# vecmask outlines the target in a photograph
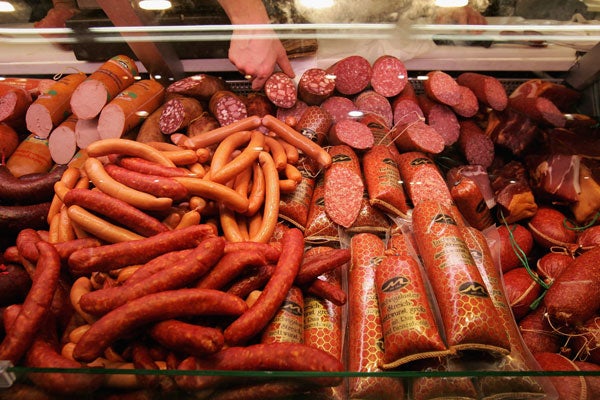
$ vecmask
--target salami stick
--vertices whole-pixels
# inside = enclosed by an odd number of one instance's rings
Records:
[[[180,183],[170,177],[166,177],[155,175],[144,174],[121,167],[114,164],[109,163],[104,166],[106,172],[114,179],[118,182],[126,186],[142,192],[150,194],[159,198],[170,198],[175,202],[179,202],[189,197],[187,189]]]
[[[161,233],[148,238],[130,242],[110,244],[92,248],[82,249],[74,252],[69,258],[69,266],[74,273],[90,273],[96,271],[108,271],[131,265],[144,263],[162,254],[177,250],[182,250],[195,247],[203,240],[208,237],[214,235],[213,226],[202,224],[183,229]]]
[[[316,257],[311,259],[310,261],[303,262],[295,281],[297,285],[302,285],[308,283],[323,274],[341,266],[350,260],[350,250],[346,249],[331,249]]]
[[[413,223],[414,237],[428,277],[432,285],[440,310],[449,348],[457,350],[462,349],[476,349],[491,351],[500,354],[508,354],[510,347],[507,335],[497,311],[484,284],[480,273],[461,235],[459,227],[448,206],[432,200],[427,200],[415,205],[413,212]]]
[[[21,310],[0,345],[0,359],[9,360],[16,365],[26,352],[33,340],[36,332],[40,329],[45,319],[49,314],[52,301],[58,286],[61,264],[58,253],[50,243],[39,241],[36,245],[39,252],[39,256],[32,282],[32,286],[24,302]]]
[[[504,110],[507,106],[508,101],[508,97],[505,89],[501,82],[495,77],[473,72],[466,72],[461,74],[457,78],[457,84],[470,88],[481,103],[495,110],[500,111]]]
[[[224,334],[226,342],[230,345],[234,345],[244,343],[256,335],[265,326],[275,313],[291,287],[301,264],[303,253],[303,245],[304,241],[302,232],[298,228],[293,228],[285,232],[282,241],[282,252],[277,263],[275,270],[265,288],[256,302],[251,308],[225,329]]]
[[[66,211],[69,219],[80,229],[91,235],[109,243],[115,243],[133,241],[142,239],[144,237],[123,227],[113,224],[77,205],[73,205],[68,207]]]
[[[312,68],[305,71],[301,77],[298,86],[298,97],[308,105],[319,105],[334,93],[335,87],[335,81],[333,76],[327,74],[325,70],[318,68]]]
[[[97,321],[84,333],[74,349],[73,354],[76,360],[91,362],[101,355],[104,350],[117,339],[137,328],[156,321],[188,316],[201,315],[211,315],[234,316],[241,315],[247,308],[246,303],[238,297],[219,291],[204,289],[179,289],[176,290],[150,294],[131,301],[106,314]]]

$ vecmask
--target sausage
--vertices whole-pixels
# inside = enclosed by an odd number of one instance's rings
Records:
[[[159,233],[168,231],[170,229],[157,219],[123,201],[108,195],[100,191],[79,188],[75,188],[68,191],[65,195],[63,201],[65,205],[69,206],[76,205],[104,216],[127,227],[142,236],[151,236]]]
[[[460,127],[457,116],[449,106],[436,102],[424,95],[418,95],[417,98],[419,102],[419,105],[425,116],[427,124],[436,130],[444,140],[445,145],[449,146],[455,143],[459,137]]]
[[[252,92],[241,98],[244,100],[246,107],[248,116],[257,116],[262,117],[267,114],[274,115],[276,107],[269,99],[265,94],[257,92]]]
[[[101,161],[94,157],[90,157],[85,161],[84,166],[85,171],[91,182],[100,190],[108,195],[119,199],[133,206],[143,210],[150,210],[159,211],[169,209],[173,203],[173,199],[166,197],[159,197],[134,189],[119,182],[112,178],[106,171]]]
[[[86,149],[88,157],[97,157],[106,156],[112,154],[117,154],[143,158],[144,159],[155,162],[164,166],[175,167],[174,163],[170,160],[160,151],[147,144],[128,139],[113,138],[99,140],[89,145]]]
[[[78,238],[57,243],[53,243],[53,244],[59,255],[61,261],[67,261],[70,255],[77,250],[87,248],[100,246],[102,243],[98,239],[89,237],[87,238]]]
[[[254,344],[242,347],[229,347],[202,359],[193,359],[184,361],[178,370],[196,370],[200,369],[236,371],[240,370],[253,371],[301,371],[324,372],[340,372],[344,369],[340,361],[325,351],[297,343],[272,343],[268,344]],[[183,386],[188,389],[200,390],[214,388],[216,384],[222,383],[223,378],[215,376],[202,376],[198,375],[184,381],[192,384]],[[334,376],[307,379],[310,384],[321,386],[335,386],[341,382],[341,378]]]
[[[64,76],[37,97],[26,111],[25,118],[27,130],[42,138],[47,138],[56,126],[57,127],[65,118],[65,116],[71,113],[70,106],[70,98],[75,89],[87,76],[83,73],[76,73]]]
[[[427,276],[431,283],[439,307],[449,349],[479,349],[505,354],[510,353],[510,343],[497,311],[484,284],[480,273],[461,235],[457,221],[453,218],[450,206],[431,199],[416,204],[413,210],[413,226],[414,236]]]
[[[334,77],[328,74],[324,69],[318,68],[309,68],[303,72],[298,84],[298,98],[303,101],[308,105],[319,105],[333,94],[335,90],[335,81]]]
[[[131,356],[134,368],[138,370],[159,370],[160,368],[157,362],[153,359],[153,355],[150,348],[145,343],[137,342],[132,345]],[[175,381],[169,376],[163,375],[141,374],[139,375],[135,375],[140,385],[155,391],[159,391],[163,393],[169,393],[175,391]]]
[[[58,253],[50,243],[39,241],[36,245],[40,255],[36,264],[35,274],[32,279],[32,286],[22,306],[21,310],[0,344],[0,359],[11,361],[15,366],[23,356],[33,341],[35,333],[41,328],[50,310],[53,298],[58,286],[61,264]]]
[[[247,307],[244,301],[237,297],[223,292],[205,289],[180,289],[150,294],[131,301],[104,315],[97,321],[84,333],[74,349],[73,355],[76,360],[87,362],[92,361],[99,357],[106,348],[116,340],[137,328],[153,322],[187,316],[202,315],[238,316],[245,312]]]
[[[25,228],[18,233],[15,240],[15,244],[19,253],[19,255],[28,261],[35,264],[39,258],[39,252],[35,244],[43,239],[41,237],[35,229]]]
[[[419,263],[413,257],[405,255],[385,255],[377,267],[375,273],[375,286],[381,318],[384,343],[384,355],[381,367],[385,369],[394,368],[414,360],[433,357],[442,357],[451,354],[442,338],[430,300],[426,294],[427,290],[421,272]],[[412,340],[405,340],[408,336]]]
[[[195,149],[207,147],[219,143],[232,133],[240,131],[251,130],[259,128],[261,125],[261,118],[257,116],[249,116],[232,123],[204,133],[202,135],[192,136],[182,144],[185,147],[193,148]]]
[[[325,188],[323,174],[322,174],[316,178],[315,185],[311,199],[305,229],[305,238],[308,243],[315,243],[320,244],[332,241],[339,241],[338,227],[329,217],[325,211],[325,205],[324,196]]]
[[[422,110],[419,104],[419,102],[412,83],[408,81],[403,90],[391,101],[394,124],[406,123],[425,118]]]
[[[163,103],[165,91],[164,87],[157,81],[150,79],[143,79],[137,81],[122,91],[106,105],[102,109],[98,118],[98,132],[101,139],[114,138],[119,138],[132,129],[137,126]],[[165,110],[167,106],[165,103]]]
[[[215,161],[221,152],[219,146],[215,151],[211,165],[210,179],[215,182],[223,184],[226,183],[244,170],[250,167],[253,162],[257,160],[260,153],[263,149],[265,138],[264,134],[257,130],[253,130],[249,135],[249,141],[243,151],[231,160],[229,160],[222,165],[217,165]],[[233,138],[233,135],[228,138]]]
[[[375,145],[362,156],[362,169],[370,203],[374,206],[394,215],[401,216],[406,216],[410,208],[403,186],[398,167],[394,158],[388,147],[384,145]]]
[[[75,251],[67,260],[72,273],[89,273],[97,271],[108,271],[131,265],[144,263],[162,254],[173,251],[196,247],[199,243],[207,237],[214,235],[212,226],[205,224],[201,224],[182,229],[160,233],[151,237],[129,242],[115,243],[92,248],[88,248]]]
[[[233,251],[225,254],[206,275],[202,276],[195,286],[196,288],[213,289],[222,290],[227,284],[233,280],[244,270],[250,267],[258,267],[266,264],[267,261],[264,254],[259,252],[237,251]]]
[[[360,211],[364,190],[364,186],[358,157],[352,148],[346,145],[331,146],[328,151],[333,161],[331,166],[325,171],[324,178],[324,199],[325,211],[332,221],[346,228],[350,227],[356,220]]]
[[[207,101],[215,92],[228,89],[228,83],[220,77],[207,74],[195,74],[178,80],[170,84],[165,90],[169,93],[173,93],[196,98],[203,101]]]
[[[459,85],[460,99],[459,103],[452,107],[453,111],[460,116],[466,118],[470,118],[476,115],[479,109],[479,103],[477,98],[473,92],[468,87]]]
[[[514,97],[510,96],[508,100],[508,107],[513,110],[525,115],[538,123],[549,125],[559,128],[565,127],[566,122],[566,118],[560,110],[549,100],[543,97],[530,97],[520,96]]]
[[[248,200],[246,197],[242,196],[233,189],[225,185],[202,179],[187,177],[174,177],[174,179],[182,184],[186,187],[190,195],[204,197],[222,203],[232,210],[243,214],[248,208]]]
[[[88,313],[96,315],[104,314],[128,302],[146,295],[153,293],[181,288],[189,285],[205,275],[218,262],[222,255],[225,242],[223,237],[212,237],[204,240],[184,258],[172,264],[144,279],[124,286],[120,286],[94,291],[82,296],[79,303],[82,310]]]
[[[182,177],[194,175],[188,170],[183,168],[172,166],[167,166],[138,157],[120,156],[109,157],[110,161],[116,165],[146,175],[154,175],[166,177],[173,177],[178,176]]]
[[[295,286],[292,286],[286,296],[281,306],[277,311],[271,320],[263,330],[261,336],[260,343],[266,344],[271,343],[284,342],[303,343],[303,331],[304,297],[301,289]]]
[[[32,102],[32,96],[25,90],[20,88],[1,84],[0,82],[0,121],[8,124],[15,128],[17,128],[21,126],[28,108]]]
[[[267,264],[258,268],[254,268],[236,281],[227,289],[228,293],[235,295],[241,298],[247,298],[253,291],[262,290],[269,280],[274,270],[275,266],[274,264]]]
[[[386,127],[390,128],[393,124],[393,112],[391,104],[387,98],[373,90],[365,90],[356,96],[354,103],[360,112],[364,114],[375,114],[381,117],[385,121]]]
[[[448,186],[450,189],[450,193],[458,209],[464,217],[471,227],[472,226],[482,230],[494,224],[493,217],[490,210],[487,205],[481,191],[474,180],[460,173],[460,167],[449,169],[447,176]]]
[[[150,175],[141,173],[124,168],[114,164],[109,163],[104,166],[105,171],[116,181],[126,186],[157,197],[171,198],[175,202],[179,202],[189,197],[188,189],[183,185],[170,177],[166,177],[157,175]]]
[[[165,103],[159,120],[159,128],[163,134],[169,135],[187,128],[195,118],[199,117],[204,110],[199,100],[191,97],[179,97],[179,96],[170,99]]]
[[[183,354],[187,354],[197,356],[201,356],[214,353],[220,350],[224,344],[224,338],[221,330],[216,328],[207,327],[172,319],[161,321],[148,328],[148,334],[161,345],[170,350]]]
[[[70,105],[72,112],[80,119],[92,119],[96,117],[107,103],[126,88],[134,83],[134,77],[138,75],[138,71],[134,60],[124,55],[117,55],[108,60],[76,87],[71,96]]]
[[[51,79],[40,78],[10,77],[3,77],[1,81],[2,85],[6,85],[26,90],[33,98],[37,97],[41,94],[47,91],[51,86],[55,84],[55,81]]]
[[[224,334],[225,340],[228,345],[237,345],[246,342],[260,332],[266,325],[276,312],[292,285],[301,264],[303,253],[303,243],[304,243],[302,231],[296,228],[292,228],[284,234],[282,241],[282,251],[272,276],[255,304],[225,329]]]
[[[318,106],[308,106],[302,116],[298,121],[295,127],[295,129],[315,143],[320,145],[324,143],[332,124],[333,120],[326,110]]]
[[[22,140],[13,153],[6,161],[6,166],[15,177],[20,177],[24,175],[35,173],[44,173],[49,171],[53,165],[53,163],[48,146],[48,140],[35,137],[32,133]]]
[[[69,219],[74,224],[81,230],[98,238],[104,241],[111,243],[125,242],[130,241],[139,240],[144,237],[127,229],[108,222],[83,208],[77,205],[73,205],[68,207],[66,211]],[[60,217],[62,212],[57,216]]]
[[[263,254],[267,262],[272,263],[277,262],[281,254],[280,248],[269,243],[262,243],[256,242],[247,241],[243,242],[238,242],[234,243],[230,242],[226,243],[224,250],[225,254],[233,252],[255,252]]]
[[[48,225],[46,218],[49,211],[51,202],[50,201],[41,203],[29,205],[24,205],[8,206],[0,205],[0,226],[4,232],[11,232],[16,233],[25,228],[42,229],[46,229]]]
[[[30,277],[23,267],[16,263],[9,263],[9,261],[5,260],[0,266],[0,307],[3,308],[13,304],[21,304],[24,300],[31,287],[32,282]]]
[[[420,151],[425,153],[438,154],[444,150],[445,144],[444,138],[431,126],[421,120],[416,120],[409,123],[402,123],[395,126],[390,134],[397,148],[402,152]]]
[[[350,250],[346,249],[332,249],[319,254],[317,257],[308,259],[305,258],[295,279],[295,283],[299,285],[303,285],[311,282],[321,275],[334,269],[338,268],[350,260]]]
[[[77,119],[74,115],[70,115],[52,131],[48,139],[48,148],[53,161],[58,164],[68,164],[76,154],[78,149],[76,130]]]
[[[326,111],[331,115],[333,124],[345,119],[351,119],[356,117],[355,114],[357,110],[356,106],[352,100],[346,97],[339,96],[333,95],[321,103],[320,107]]]
[[[371,87],[379,94],[386,97],[393,97],[399,94],[404,88],[408,81],[408,75],[406,67],[402,61],[395,56],[387,54],[388,55],[382,55],[373,62],[372,71],[372,75],[370,83]]]
[[[342,120],[334,124],[329,131],[328,138],[328,142],[332,145],[347,145],[357,150],[367,150],[373,147],[375,141],[374,136],[370,128],[366,125],[360,122],[349,119]]]
[[[370,83],[373,71],[370,62],[363,57],[358,55],[351,55],[339,60],[326,69],[327,73],[332,74],[335,78],[335,87],[338,92],[344,95],[354,95],[364,90]]]
[[[353,236],[350,243],[351,257],[348,279],[348,326],[353,328],[348,330],[348,341],[347,370],[351,372],[370,372],[381,371],[380,366],[383,360],[384,352],[380,343],[383,339],[381,320],[376,294],[374,280],[377,263],[384,254],[385,248],[383,241],[376,235],[371,233],[360,233]],[[404,387],[400,381],[388,378],[368,377],[351,377],[349,381],[349,396],[356,398],[375,398],[379,399],[403,397]]]
[[[460,96],[459,85],[453,77],[443,71],[437,70],[435,71],[431,71],[427,73],[427,79],[423,81],[423,88],[426,95],[431,99],[451,107],[457,105],[460,101]]]
[[[275,106],[282,108],[290,108],[296,103],[297,97],[297,91],[296,84],[292,78],[282,72],[273,72],[266,81],[263,88],[266,95]]]
[[[479,102],[497,111],[502,111],[507,107],[508,97],[505,89],[502,83],[495,77],[479,73],[471,72],[465,72],[457,76],[456,80],[459,85],[467,87],[475,94]]]
[[[404,183],[406,191],[413,205],[416,205],[422,201],[431,199],[435,199],[444,204],[453,204],[452,197],[444,179],[439,170],[432,160],[426,154],[419,152],[408,152],[400,155],[398,165],[401,177]]]
[[[460,128],[460,135],[458,139],[458,146],[468,163],[472,165],[481,165],[484,169],[488,169],[491,166],[495,156],[495,148],[492,139],[472,120],[463,120],[459,122]]]
[[[215,117],[221,126],[226,126],[244,119],[248,117],[246,106],[240,97],[232,91],[224,90],[214,93],[211,97],[209,103],[209,110],[214,117]]]
[[[14,128],[5,123],[0,123],[0,156],[3,161],[9,158],[19,145],[20,140],[19,135]]]
[[[342,306],[346,304],[347,300],[347,295],[340,287],[328,282],[321,279],[315,279],[310,285],[305,288],[306,294],[317,297],[321,299],[326,300],[337,306]]]
[[[34,204],[51,201],[54,193],[54,184],[60,180],[68,166],[57,166],[49,172],[41,174],[31,178],[24,176],[17,178],[11,172],[6,165],[0,165],[0,198],[3,203],[17,203],[23,205],[30,204]]]
[[[251,235],[250,240],[253,241],[267,243],[271,238],[275,230],[278,218],[279,212],[280,193],[278,172],[274,162],[270,154],[263,151],[259,156],[259,161],[265,180],[265,194],[263,206],[263,212],[261,222],[258,229],[255,234]]]

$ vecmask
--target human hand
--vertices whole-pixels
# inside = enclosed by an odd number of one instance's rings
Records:
[[[243,74],[251,78],[252,86],[252,90],[260,90],[266,81],[273,73],[276,65],[280,68],[282,72],[293,78],[295,74],[282,43],[275,35],[274,31],[270,30],[234,30],[232,34],[228,56],[233,65]]]

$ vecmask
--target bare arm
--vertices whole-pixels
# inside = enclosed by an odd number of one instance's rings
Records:
[[[273,72],[276,64],[285,73],[291,77],[295,76],[294,72],[281,41],[275,36],[275,32],[271,29],[241,30],[234,29],[232,35],[229,51],[229,59],[232,63],[241,73],[252,77],[252,88],[256,90],[262,88],[266,80]],[[233,25],[254,24],[268,24],[270,21],[264,5],[261,0],[218,0]],[[265,35],[270,37],[259,37]]]

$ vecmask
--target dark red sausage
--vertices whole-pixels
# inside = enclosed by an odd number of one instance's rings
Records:
[[[207,74],[196,74],[178,80],[169,85],[165,90],[169,93],[175,93],[196,98],[200,100],[208,101],[215,92],[228,89],[228,83],[220,77]]]
[[[406,67],[402,61],[396,57],[391,55],[382,55],[373,62],[372,71],[371,85],[376,92],[386,97],[392,97],[398,95],[404,88],[408,81],[408,75]]]
[[[167,252],[152,259],[137,269],[123,284],[123,286],[127,286],[132,285],[170,267],[172,265],[179,262],[189,256],[194,249],[192,248],[182,250]]]
[[[276,111],[276,117],[280,120],[286,123],[293,120],[296,124],[300,120],[302,116],[308,107],[307,103],[301,100],[297,100],[295,105],[290,108],[282,108],[278,107]],[[289,123],[291,125],[295,127],[295,124]]]
[[[312,281],[322,274],[339,267],[350,260],[350,249],[332,249],[323,253],[311,259],[310,262],[303,262],[297,275],[295,281],[296,284],[301,285],[306,284]]]
[[[324,143],[333,122],[331,115],[324,109],[318,106],[308,106],[295,128],[297,130],[313,141],[319,144]]]
[[[409,123],[403,123],[396,125],[390,134],[399,151],[402,152],[419,151],[427,153],[436,154],[443,152],[445,145],[445,140],[433,127],[421,120],[417,120]]]
[[[305,290],[307,294],[329,301],[333,304],[337,306],[343,306],[347,301],[347,294],[336,284],[319,279],[315,279]]]
[[[236,278],[244,269],[251,267],[258,267],[267,263],[264,254],[257,252],[237,251],[225,254],[207,274],[200,279],[196,286],[197,288],[214,289],[222,289],[230,282]]]
[[[508,98],[506,91],[502,83],[495,77],[473,72],[466,72],[459,75],[456,79],[459,85],[470,88],[481,103],[495,110],[500,111],[504,110],[507,106]]]
[[[354,100],[356,107],[364,114],[375,114],[382,117],[387,127],[391,127],[393,124],[393,112],[391,104],[387,98],[373,90],[365,90],[358,95]]]
[[[23,356],[33,341],[36,332],[40,329],[49,313],[53,298],[58,286],[61,264],[58,253],[50,243],[39,241],[36,245],[40,254],[32,281],[32,286],[15,321],[8,330],[0,346],[0,360],[10,360],[15,366]]]
[[[566,118],[560,110],[549,100],[543,97],[530,97],[518,96],[516,97],[509,97],[508,102],[508,107],[518,112],[527,116],[536,122],[560,128],[564,127],[566,123]]]
[[[15,202],[21,205],[36,204],[52,200],[54,193],[54,185],[62,176],[67,167],[66,165],[58,165],[49,172],[45,174],[40,174],[33,177],[28,177],[24,175],[19,178],[15,177],[6,166],[5,164],[0,164],[0,198],[4,204]]]
[[[479,103],[477,98],[473,92],[468,87],[459,85],[460,99],[459,103],[452,107],[453,111],[457,114],[465,118],[469,118],[475,116],[479,109]]]
[[[250,309],[226,328],[224,332],[226,343],[233,345],[244,343],[260,332],[276,312],[291,287],[299,269],[303,255],[304,237],[302,231],[296,228],[287,230],[282,239],[282,251],[272,276],[258,299]]]
[[[105,315],[91,325],[90,329],[83,334],[73,351],[74,358],[81,361],[92,361],[99,357],[108,346],[123,335],[152,322],[188,316],[201,315],[211,315],[234,316],[240,315],[246,311],[247,307],[246,303],[238,297],[219,291],[203,289],[179,289],[151,294],[131,301]]]
[[[189,97],[176,97],[169,100],[165,103],[159,119],[159,126],[161,131],[165,134],[171,134],[187,128],[193,120],[201,115],[203,111],[203,108],[201,104],[197,99]]]
[[[303,73],[298,84],[298,97],[309,105],[319,105],[334,93],[335,87],[335,78],[329,74],[325,70],[318,68],[310,68]]]
[[[371,148],[374,144],[375,139],[371,130],[369,127],[362,123],[351,119],[345,119],[347,120],[342,120],[334,124],[330,130],[328,136],[328,142],[332,145],[341,145],[339,144],[347,145],[357,150],[365,150]]]
[[[278,247],[268,243],[263,243],[247,241],[243,241],[241,242],[228,242],[226,243],[224,252],[227,253],[240,251],[257,252],[264,254],[265,259],[270,263],[276,263],[279,258],[282,250]]]
[[[458,140],[458,144],[459,148],[465,157],[468,163],[472,165],[480,165],[486,169],[491,166],[495,155],[495,150],[493,141],[473,120],[467,119],[459,122],[460,128],[460,134]]]
[[[417,96],[421,108],[425,116],[427,124],[436,130],[444,140],[445,145],[449,146],[455,143],[459,136],[460,128],[457,116],[451,108],[443,104],[438,103],[423,95]]]
[[[114,156],[110,155],[109,159],[112,163],[136,172],[148,175],[155,175],[165,177],[183,177],[190,176],[190,172],[188,170],[181,168],[162,165],[155,162],[138,157],[120,156]]]
[[[189,192],[185,186],[179,182],[171,178],[157,175],[152,175],[144,174],[121,167],[117,165],[108,163],[104,165],[106,172],[115,180],[127,186],[140,191],[151,194],[157,197],[166,197],[171,198],[175,201],[181,201],[185,199],[189,196]]]
[[[246,107],[248,116],[257,116],[262,117],[268,114],[271,115],[275,114],[275,107],[273,103],[269,100],[267,96],[261,93],[256,92],[252,92],[243,97]]]
[[[442,71],[436,70],[438,71],[431,71],[427,73],[427,79],[423,81],[423,87],[425,92],[428,97],[440,103],[450,106],[456,106],[460,101],[460,96],[459,85],[453,77]]]
[[[336,90],[343,95],[354,95],[364,90],[370,83],[373,71],[370,62],[363,57],[358,55],[353,55],[344,58],[331,65],[327,70],[327,72],[335,76],[335,80]]]
[[[39,258],[39,252],[37,248],[36,243],[42,240],[36,229],[26,228],[18,232],[15,243],[19,252],[20,256],[24,258],[30,262],[35,264]]]
[[[272,276],[275,266],[271,264],[268,264],[252,270],[251,272],[233,283],[227,291],[229,293],[237,296],[241,298],[246,298],[253,290],[261,290],[265,286]]]
[[[105,216],[114,221],[127,227],[133,231],[145,236],[151,236],[163,232],[169,231],[168,227],[156,218],[121,200],[108,195],[100,191],[81,188],[73,188],[66,193],[63,200],[64,204],[68,206],[77,205],[85,209]]]
[[[409,81],[405,86],[401,93],[392,100],[393,119],[395,124],[410,122],[416,120],[425,118],[422,109],[421,109],[412,83]]]
[[[149,335],[160,344],[168,349],[179,353],[200,356],[217,352],[223,347],[224,342],[224,338],[221,330],[216,328],[202,326],[171,319],[158,322],[148,329]]]
[[[207,224],[203,224],[181,229],[160,233],[151,237],[134,241],[130,241],[105,245],[98,247],[77,250],[69,257],[68,264],[73,273],[88,273],[96,271],[107,271],[131,265],[142,264],[162,254],[177,250],[195,247],[206,238],[214,235],[213,227]]]
[[[297,89],[294,80],[284,73],[282,72],[275,72],[267,79],[264,85],[264,92],[271,102],[278,107],[285,108],[291,108],[296,103],[297,97]]]
[[[358,118],[358,114],[354,115],[358,110],[356,106],[353,101],[346,97],[338,96],[334,95],[325,100],[320,106],[325,110],[332,116],[332,120],[334,124],[340,121],[345,119],[349,119]]]

